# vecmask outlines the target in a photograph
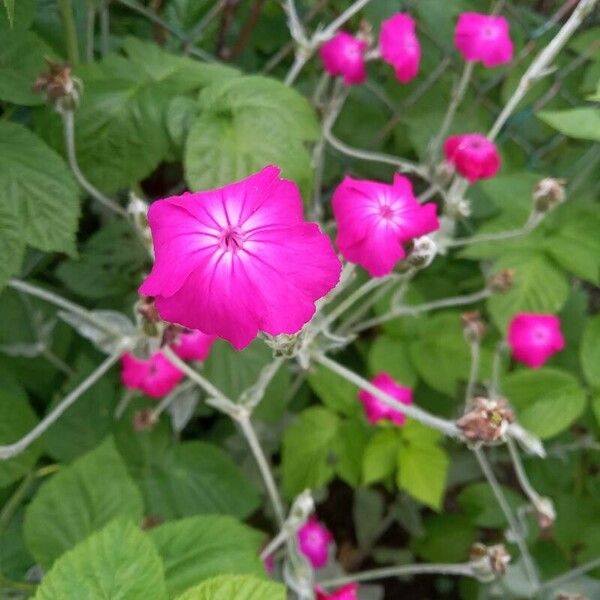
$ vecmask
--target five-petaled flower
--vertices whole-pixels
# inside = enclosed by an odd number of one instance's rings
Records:
[[[379,43],[382,59],[394,68],[397,79],[402,83],[408,83],[417,76],[419,70],[421,55],[421,47],[415,32],[415,21],[407,14],[397,13],[382,23]]]
[[[435,204],[431,203],[420,205],[413,194],[412,184],[406,177],[396,174],[392,185],[375,181],[361,180],[346,177],[333,193],[333,211],[338,227],[337,244],[342,254],[348,261],[361,265],[373,276],[382,276],[390,273],[399,260],[406,256],[403,244],[417,237],[433,232],[439,228]]]
[[[298,531],[298,543],[300,551],[306,556],[314,568],[317,569],[324,567],[327,563],[329,559],[330,548],[333,542],[333,536],[326,526],[319,522],[313,515]]]
[[[444,143],[444,151],[446,159],[453,164],[460,175],[464,177],[471,183],[481,179],[491,178],[497,174],[501,165],[501,160],[495,144],[482,134],[476,133],[449,136]]]
[[[342,587],[333,592],[329,593],[325,592],[320,586],[315,587],[316,596],[316,600],[358,600],[358,584],[354,582]]]
[[[368,43],[365,41],[357,38],[346,32],[338,32],[333,38],[323,44],[320,49],[320,55],[325,69],[330,75],[337,76],[343,76],[345,85],[354,85],[363,83],[366,78],[365,56],[364,56]]]
[[[533,368],[539,368],[553,355],[565,348],[565,341],[561,331],[560,321],[557,316],[550,314],[519,313],[510,321],[507,340],[515,359]]]
[[[152,203],[148,214],[156,258],[152,271],[140,287],[140,293],[154,296],[157,310],[164,320],[226,339],[237,349],[245,348],[261,330],[272,335],[296,333],[311,319],[315,311],[315,301],[327,294],[338,283],[341,266],[330,241],[317,224],[304,222],[299,188],[293,182],[279,178],[279,168],[269,166],[243,180],[218,189],[172,197]]]
[[[413,396],[412,389],[401,385],[394,380],[388,373],[382,372],[375,376],[371,381],[374,386],[398,401],[399,409],[394,409],[366,390],[360,390],[358,394],[359,399],[363,405],[366,417],[370,423],[375,424],[383,420],[389,421],[399,426],[405,425],[406,417],[400,407],[403,405],[410,405],[413,401]]]
[[[493,16],[472,12],[460,14],[455,31],[455,45],[465,60],[470,62],[481,61],[485,67],[490,68],[511,62],[513,55],[513,45],[509,31],[509,22],[503,16]]]
[[[171,344],[173,351],[181,358],[185,360],[200,361],[204,361],[208,356],[214,343],[217,338],[213,335],[208,335],[198,330],[188,330],[179,334],[177,340]]]
[[[121,358],[121,378],[124,385],[129,389],[141,391],[148,396],[155,398],[164,396],[173,390],[183,377],[183,373],[168,360],[161,351],[157,351],[147,359],[141,359],[129,352],[125,353]]]

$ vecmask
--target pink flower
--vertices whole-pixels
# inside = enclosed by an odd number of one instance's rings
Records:
[[[329,549],[333,541],[333,536],[329,530],[313,516],[298,530],[298,541],[300,550],[309,560],[315,569],[323,568],[327,563],[329,558]]]
[[[394,423],[399,426],[405,425],[406,417],[401,409],[393,409],[369,392],[365,390],[360,390],[358,396],[363,405],[367,419],[370,423],[375,424],[383,420],[387,420]],[[374,386],[396,399],[400,405],[410,405],[413,401],[412,389],[400,385],[387,373],[381,372],[370,381]]]
[[[497,174],[500,168],[501,160],[496,147],[486,136],[478,133],[449,136],[444,144],[444,152],[447,160],[454,165],[459,174],[466,178],[471,183],[481,179],[491,178]]]
[[[350,583],[329,594],[327,593],[319,586],[315,587],[316,596],[316,600],[358,600],[358,583]]]
[[[509,22],[503,16],[492,16],[471,12],[460,14],[455,31],[455,45],[466,61],[481,61],[485,67],[490,68],[510,62],[513,56],[513,45],[509,32]]]
[[[164,320],[227,339],[237,350],[246,347],[261,330],[273,335],[298,332],[311,318],[315,310],[314,302],[329,292],[338,283],[341,266],[330,241],[317,225],[303,220],[301,195],[295,183],[279,178],[279,169],[272,165],[249,177],[219,189],[171,197],[151,204],[148,215],[156,257],[152,271],[140,287],[141,294],[154,296],[157,310]]]
[[[216,336],[212,335],[208,335],[198,330],[194,330],[181,333],[177,341],[171,345],[174,352],[181,358],[185,360],[204,361],[208,356],[213,344],[216,340]]]
[[[519,313],[510,321],[508,332],[508,343],[515,359],[533,368],[538,368],[544,364],[547,359],[564,348],[565,342],[560,327],[560,319],[554,315],[526,313]]]
[[[415,32],[415,21],[407,14],[399,13],[382,22],[380,37],[380,47],[383,60],[394,67],[397,79],[402,83],[407,83],[417,76],[419,68],[421,55],[421,48]]]
[[[159,350],[153,354],[146,360],[138,358],[131,353],[125,353],[121,358],[122,367],[121,376],[122,382],[127,388],[141,391],[148,396],[158,398],[166,395],[173,390],[183,377],[183,373],[168,360]]]
[[[420,205],[413,194],[412,185],[408,179],[397,174],[392,185],[368,180],[355,180],[347,176],[335,191],[332,199],[333,211],[338,227],[337,244],[341,252],[348,261],[361,265],[373,276],[382,276],[390,273],[398,261],[406,256],[402,244],[412,239],[439,229],[435,203]]]
[[[265,571],[268,575],[272,575],[274,571],[274,559],[272,555],[268,555],[270,556],[267,556],[262,560]]]
[[[331,39],[322,45],[320,49],[320,55],[324,65],[325,70],[331,75],[336,76],[343,76],[346,85],[361,84],[366,78],[366,72],[364,55],[367,47],[367,43],[345,32],[339,32]]]

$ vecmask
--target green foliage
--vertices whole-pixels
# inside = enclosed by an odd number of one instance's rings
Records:
[[[544,111],[537,114],[539,118],[552,127],[565,135],[575,138],[591,140],[596,142],[600,141],[600,113],[597,108],[592,106],[556,111]]]
[[[263,581],[251,576],[219,576],[207,581],[179,596],[176,600],[284,600],[286,596],[285,588],[281,584]]]
[[[600,315],[596,315],[594,318],[589,320],[586,325],[583,336],[580,351],[580,356],[583,373],[589,385],[600,390]]]
[[[309,385],[322,402],[330,409],[336,412],[347,415],[353,415],[361,412],[361,406],[357,398],[358,388],[351,383],[332,372],[321,365],[317,365],[311,371],[308,377]]]

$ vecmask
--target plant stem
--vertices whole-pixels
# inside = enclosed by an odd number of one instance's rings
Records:
[[[472,399],[475,386],[478,378],[480,363],[480,344],[478,340],[470,342],[469,346],[470,346],[471,359],[469,376],[465,396],[465,412],[467,411]]]
[[[112,200],[104,195],[89,182],[82,172],[77,161],[75,145],[74,118],[74,114],[73,110],[67,109],[59,111],[63,120],[65,142],[69,166],[80,186],[102,205],[119,215],[123,216],[127,216],[127,211]]]
[[[393,577],[407,577],[422,574],[434,574],[464,576],[475,577],[473,567],[471,563],[464,563],[460,564],[418,564],[402,565],[370,570],[352,574],[348,576],[331,579],[320,583],[321,587],[328,588],[342,586],[349,583],[356,582],[361,582]]]
[[[95,34],[95,24],[96,12],[94,0],[87,0],[86,17],[86,41],[85,39],[86,47],[85,58],[86,62],[92,62],[94,58]]]
[[[381,390],[364,378],[322,354],[316,354],[314,358],[318,362],[348,381],[369,392],[382,402],[393,409],[398,410],[398,403],[396,399]],[[451,421],[440,418],[433,415],[415,405],[403,405],[401,410],[407,417],[412,418],[432,428],[440,431],[446,435],[453,438],[462,439],[462,433],[456,425]]]
[[[509,451],[515,474],[522,490],[535,507],[539,504],[542,499],[535,489],[533,488],[525,470],[516,444],[510,436],[506,436],[506,441]]]
[[[368,4],[370,0],[357,0],[333,21],[319,36],[319,40],[322,42],[327,40],[334,36],[339,28],[343,25],[364,7]]]
[[[0,446],[0,460],[6,460],[21,453],[37,439],[71,406],[97,381],[118,361],[122,353],[122,349],[110,355],[82,382],[59,403],[54,410],[38,423],[31,431],[18,441],[12,444],[4,446]]]
[[[492,375],[489,388],[489,394],[492,399],[496,398],[500,392],[499,388],[500,384],[503,354],[507,346],[505,341],[501,340],[497,345],[494,353],[492,369]]]
[[[564,584],[573,579],[585,574],[590,571],[600,567],[600,556],[578,567],[573,569],[562,575],[543,583],[540,587],[540,591],[556,588]]]
[[[0,535],[5,531],[16,511],[21,504],[30,488],[31,484],[35,481],[36,477],[34,472],[30,471],[23,479],[10,498],[4,505],[0,514]]]
[[[73,9],[71,0],[57,0],[58,8],[60,15],[64,36],[67,59],[71,66],[76,67],[79,63],[79,50],[75,23],[73,15]]]
[[[149,420],[153,423],[157,422],[162,414],[177,398],[176,392],[180,392],[181,388],[188,389],[192,387],[196,383],[190,380],[185,382],[180,386],[170,393],[165,396],[150,413]]]
[[[103,0],[99,8],[101,41],[101,50],[102,56],[106,56],[110,50],[110,13],[108,4],[110,0]]]

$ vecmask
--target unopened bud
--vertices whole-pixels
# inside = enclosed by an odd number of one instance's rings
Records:
[[[529,431],[525,430],[522,426],[515,422],[510,424],[507,434],[518,442],[521,447],[529,454],[533,454],[538,456],[541,458],[546,458],[546,453],[544,447],[540,439]]]
[[[471,215],[471,207],[469,202],[463,198],[462,199],[451,201],[446,204],[446,214],[454,220],[458,220],[466,218]]]
[[[133,428],[136,432],[140,432],[149,430],[156,424],[156,420],[153,415],[153,411],[149,409],[142,409],[134,413],[133,420]]]
[[[472,563],[475,576],[482,582],[488,582],[492,581],[498,577],[505,575],[507,567],[511,560],[511,557],[508,553],[504,544],[500,544],[489,546],[478,543],[472,546],[470,554],[470,559]]]
[[[461,317],[465,339],[469,342],[474,343],[480,341],[485,334],[487,326],[481,317],[479,311],[469,311],[462,314]]]
[[[372,45],[374,40],[373,31],[373,26],[370,22],[365,19],[362,19],[359,26],[356,36],[359,39],[366,42],[368,46]]]
[[[493,442],[502,438],[505,434],[509,426],[514,420],[514,414],[508,407],[507,401],[503,399],[492,399],[481,397],[477,397],[473,399],[473,408],[459,419],[456,423],[468,440],[486,442]]]
[[[503,269],[489,278],[487,288],[494,293],[504,293],[510,290],[514,283],[514,269]]]
[[[296,530],[306,522],[315,509],[314,500],[309,490],[304,490],[294,501],[290,511],[287,523],[292,528]]]
[[[437,245],[430,236],[423,236],[418,238],[413,239],[408,248],[408,254],[405,262],[413,268],[423,269],[430,265],[434,259],[437,253]]]
[[[533,195],[534,209],[539,213],[544,213],[551,210],[564,201],[566,197],[565,188],[565,179],[545,178],[537,183],[533,191]]]
[[[539,498],[539,499],[534,506],[538,524],[543,531],[549,531],[552,527],[556,519],[556,514],[553,502],[548,498]]]
[[[59,109],[66,110],[71,110],[75,108],[79,101],[81,84],[79,80],[72,76],[72,70],[71,66],[67,64],[63,64],[47,59],[48,70],[40,74],[35,81],[33,85],[33,90],[37,93],[43,94],[48,102]]]

